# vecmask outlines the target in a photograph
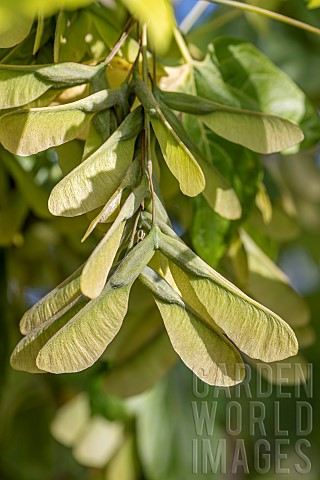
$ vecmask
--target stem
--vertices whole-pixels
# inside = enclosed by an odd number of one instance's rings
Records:
[[[149,83],[148,82],[148,69],[147,50],[147,27],[145,23],[142,28],[142,78],[145,84]]]
[[[143,138],[144,142],[143,157],[144,155],[144,168],[146,169],[148,178],[151,195],[152,207],[152,220],[155,224],[155,197],[153,184],[152,177],[152,170],[151,147],[151,137],[150,120],[149,115],[145,109],[144,116],[145,120],[144,125],[144,130],[145,134]],[[142,30],[142,55],[143,59],[142,66],[142,73],[143,81],[148,89],[148,70],[147,47],[147,25],[145,23]],[[154,60],[155,63],[155,57]]]
[[[152,85],[153,89],[156,88],[157,84],[156,71],[156,64],[157,60],[156,57],[156,53],[154,49],[153,50],[152,54],[153,64],[152,82]]]
[[[209,5],[209,1],[199,0],[194,6],[188,14],[179,25],[180,30],[183,34],[187,34],[201,16],[205,10],[206,10]]]
[[[149,158],[147,167],[148,171],[148,176],[150,189],[151,193],[152,203],[152,224],[155,224],[156,220],[155,198],[155,193],[152,178],[152,166],[151,155]],[[150,146],[150,141],[149,144]]]
[[[224,5],[237,8],[246,11],[253,13],[257,13],[270,18],[290,25],[310,32],[315,34],[320,35],[320,29],[305,23],[286,16],[263,8],[243,3],[233,0],[207,0],[213,3]]]
[[[141,206],[140,206],[137,213],[134,223],[131,235],[129,244],[128,245],[127,251],[129,251],[133,246],[135,242],[134,241],[137,230],[138,223],[140,218],[141,208]]]
[[[124,28],[124,29],[115,45],[105,59],[103,63],[104,66],[107,66],[111,61],[117,53],[128,37],[134,27],[136,23],[136,21],[132,21],[132,17],[130,17]]]
[[[192,63],[193,59],[191,55],[184,39],[183,36],[178,28],[174,28],[174,36],[179,49],[183,58],[187,64]]]

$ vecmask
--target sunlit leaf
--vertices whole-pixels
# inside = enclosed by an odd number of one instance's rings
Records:
[[[152,292],[168,333],[171,342],[175,350],[187,366],[201,379],[209,384],[228,386],[238,383],[244,378],[244,367],[240,354],[224,335],[213,329],[194,313],[181,298],[160,275],[148,267],[144,269],[140,278]]]
[[[38,354],[36,363],[39,369],[53,373],[58,373],[77,372],[87,368],[97,361],[106,347],[111,341],[117,333],[121,325],[127,310],[128,300],[131,284],[122,288],[114,289],[108,286],[98,299],[92,300],[48,341]]]
[[[80,295],[80,279],[81,267],[77,270],[53,290],[45,296],[29,309],[25,312],[20,322],[20,330],[22,334],[27,335],[35,328],[42,324],[51,317],[68,305]]]
[[[285,150],[301,142],[304,137],[302,132],[299,127],[288,121],[274,116],[261,114],[257,112],[241,111],[232,111],[230,106],[230,111],[218,111],[214,113],[206,115],[200,115],[199,117],[204,123],[208,127],[217,134],[230,141],[239,144],[259,153],[268,154]]]
[[[80,297],[62,310],[34,329],[18,343],[13,352],[10,359],[11,366],[17,370],[20,370],[32,373],[45,373],[37,367],[36,360],[38,353],[51,337],[80,311],[86,304],[89,300]]]
[[[241,205],[234,190],[229,183],[217,169],[214,164],[211,164],[206,161],[198,150],[193,144],[189,136],[177,118],[163,102],[161,106],[163,113],[170,124],[180,139],[192,152],[196,149],[196,158],[205,176],[205,187],[203,191],[203,195],[210,206],[214,211],[225,218],[232,220],[237,219],[241,217]]]
[[[192,155],[178,138],[174,135],[173,131],[168,130],[161,120],[155,119],[151,119],[152,126],[167,164],[174,176],[178,179],[182,193],[190,196],[194,196],[200,193],[205,188],[205,181],[204,176],[197,162]]]
[[[49,340],[39,353],[37,359],[37,365],[39,369],[55,373],[77,372],[87,368],[95,363],[118,332],[121,326],[127,311],[130,291],[133,283],[144,267],[150,260],[154,253],[154,234],[152,231],[144,240],[139,243],[127,254],[111,277],[100,296],[90,302]]]
[[[131,218],[140,205],[147,193],[145,184],[144,182],[132,192],[130,194],[108,232],[101,241],[92,253],[85,265],[81,275],[80,283],[82,292],[87,296],[91,298],[95,298],[99,296],[103,288],[111,268],[119,247],[125,225],[125,221]]]
[[[16,10],[16,6],[10,13],[6,27],[0,23],[0,48],[9,48],[14,46],[24,40],[29,34],[31,30],[33,22],[33,18],[25,16],[19,14],[20,12]]]
[[[51,85],[36,77],[34,73],[37,67],[23,66],[0,65],[0,108],[2,109],[22,106],[41,96],[45,92],[50,89]]]
[[[175,24],[171,5],[168,0],[162,0],[158,2],[155,2],[151,0],[122,0],[122,2],[128,9],[142,24],[146,23],[148,27],[148,32],[150,39],[156,48],[158,52],[164,54],[168,49],[170,45],[172,37],[174,25]]]
[[[81,290],[86,297],[94,298],[98,297],[103,289],[105,283],[118,250],[125,225],[124,221],[110,235],[110,230],[92,253],[85,265],[81,275]]]
[[[165,160],[170,170],[179,182],[182,193],[189,196],[195,196],[203,191],[205,187],[205,179],[202,170],[193,155],[185,144],[181,140],[165,117],[162,113],[159,106],[151,92],[141,80],[135,78],[135,87],[137,95],[143,106],[150,116],[151,123]]]
[[[320,0],[307,0],[308,4],[308,7],[311,8],[319,8],[320,6]]]
[[[118,102],[118,91],[113,91],[103,90],[83,99],[66,105],[40,108],[23,109],[3,115],[0,119],[0,140],[4,147],[10,151],[19,155],[30,155],[46,149],[69,141],[77,137],[84,129],[91,119],[95,112],[108,108]]]
[[[87,212],[107,203],[107,202],[119,185],[130,165],[133,156],[135,140],[142,127],[142,117],[140,109],[137,109],[128,116],[114,133],[103,145],[58,183],[51,193],[49,200],[49,209],[51,213],[55,215],[72,216],[81,214]]]
[[[212,54],[212,60],[218,68],[226,85],[240,101],[242,108],[248,108],[254,110],[258,109],[265,113],[282,117],[299,125],[306,137],[301,146],[313,145],[319,137],[320,132],[318,115],[313,106],[311,106],[303,91],[282,71],[274,64],[252,44],[237,38],[221,37],[214,41],[214,54]],[[204,88],[200,95],[208,98]],[[236,70],[237,75],[233,74]]]
[[[298,349],[297,341],[293,331],[280,317],[247,296],[240,290],[210,267],[198,257],[184,244],[180,240],[161,234],[160,250],[188,274],[189,280],[199,299],[205,307],[209,314],[238,348],[251,357],[260,359],[266,362],[280,360],[296,354]]]
[[[215,103],[197,96],[174,92],[169,92],[161,95],[171,108],[195,115],[210,129],[220,136],[232,142],[239,144],[257,152],[266,154],[281,151],[299,143],[304,139],[303,134],[298,126],[282,118],[257,112],[232,107]]]

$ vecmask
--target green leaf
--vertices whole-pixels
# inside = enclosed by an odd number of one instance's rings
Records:
[[[195,250],[203,260],[207,262],[210,266],[215,267],[226,252],[231,234],[231,222],[215,213],[210,207],[203,197],[195,198],[194,207],[194,214],[191,232],[192,244]]]
[[[77,372],[86,369],[95,363],[118,332],[127,311],[130,291],[133,283],[154,254],[156,229],[153,229],[145,239],[137,244],[124,258],[110,279],[99,297],[91,301],[48,341],[39,353],[37,359],[37,365],[39,369],[55,373]]]
[[[195,115],[210,129],[220,136],[232,142],[239,144],[259,153],[267,154],[284,150],[295,145],[303,140],[303,134],[299,127],[285,119],[271,115],[268,115],[258,112],[236,108],[212,102],[198,96],[175,92],[170,92],[161,95],[169,107],[178,110]]]
[[[28,208],[24,200],[18,192],[15,192],[8,195],[6,199],[7,201],[5,205],[1,206],[0,213],[0,245],[7,246],[11,244],[14,240],[15,235],[19,232],[27,216],[28,212]]]
[[[72,216],[79,215],[94,209],[102,205],[106,204],[119,185],[129,167],[132,160],[136,138],[142,127],[142,117],[140,109],[136,109],[126,118],[114,133],[103,145],[58,183],[52,191],[49,200],[49,210],[53,215]]]
[[[25,312],[20,322],[20,330],[22,334],[27,335],[35,328],[42,324],[51,317],[68,305],[81,294],[80,287],[80,279],[81,267],[77,270],[53,290],[50,292],[29,309]]]
[[[223,80],[228,87],[239,100],[242,107],[261,111],[265,113],[282,117],[299,125],[304,133],[305,139],[302,146],[313,145],[319,137],[320,132],[318,115],[300,88],[283,72],[277,67],[264,55],[251,44],[236,38],[222,37],[214,40],[214,53],[211,58],[216,64],[222,75]],[[200,96],[209,97],[204,92],[199,92]]]
[[[276,312],[294,328],[303,326],[307,324],[309,320],[310,314],[307,304],[294,290],[289,283],[288,279],[275,263],[263,252],[245,232],[241,232],[241,236],[247,254],[249,270],[247,289],[254,298],[269,308]]]
[[[126,6],[133,16],[137,18],[141,24],[147,23],[148,29],[148,34],[152,43],[160,54],[164,54],[168,49],[172,40],[173,30],[175,23],[172,8],[170,2],[167,0],[163,0],[160,2],[155,2],[151,0],[122,0],[122,3]]]
[[[79,297],[70,304],[43,323],[34,329],[18,343],[13,352],[10,359],[11,366],[15,369],[33,373],[45,373],[37,367],[36,362],[37,355],[41,349],[53,335],[78,313],[85,305],[89,300]]]
[[[191,251],[182,241],[163,234],[159,234],[160,249],[164,255],[174,262],[187,273],[192,287],[199,299],[215,322],[237,346],[241,350],[252,358],[258,358],[267,362],[279,360],[295,355],[298,350],[297,340],[292,330],[280,317],[246,295],[217,272],[211,268]]]
[[[237,110],[225,107],[224,111],[220,110],[210,114],[198,116],[205,125],[218,135],[230,141],[243,146],[259,153],[268,154],[285,150],[301,142],[304,137],[302,132],[299,127],[288,121],[279,117],[253,112],[242,110]]]
[[[173,347],[186,365],[201,379],[210,385],[230,386],[240,382],[244,377],[245,372],[240,354],[228,339],[219,332],[213,329],[192,311],[182,299],[163,278],[147,266],[141,274],[140,278],[152,292],[161,315]]]
[[[21,15],[19,11],[20,10],[16,10],[16,5],[9,17],[7,25],[4,27],[1,21],[0,26],[0,48],[10,48],[23,41],[29,34],[31,30],[33,22],[33,18]]]
[[[8,113],[0,117],[0,140],[4,147],[13,153],[24,156],[34,154],[52,147],[69,141],[77,137],[85,128],[90,121],[94,113],[102,109],[109,108],[118,102],[119,94],[118,90],[102,90],[83,99],[65,105],[40,108],[23,109]]]
[[[7,169],[16,183],[19,191],[30,208],[39,218],[46,218],[50,217],[47,204],[48,204],[48,192],[40,185],[36,183],[34,176],[31,172],[24,169],[19,161],[19,159],[5,151],[1,151],[1,159],[5,164]]]
[[[39,12],[38,15],[37,22],[37,26],[34,44],[33,49],[33,55],[36,55],[39,50],[40,49],[43,36],[45,23],[45,19],[43,14]]]

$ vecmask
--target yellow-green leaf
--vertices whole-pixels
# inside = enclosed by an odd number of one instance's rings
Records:
[[[115,289],[108,285],[100,296],[96,299],[91,301],[49,340],[46,344],[40,351],[37,357],[36,363],[39,369],[53,373],[62,373],[77,372],[86,369],[95,363],[120,329],[124,317],[127,311],[128,302],[131,284],[124,287]]]
[[[230,220],[235,220],[240,218],[242,213],[242,208],[239,200],[234,190],[229,183],[214,166],[207,163],[199,157],[198,161],[204,173],[206,183],[204,191],[202,193],[210,207],[217,213],[223,217]]]
[[[139,242],[122,260],[99,297],[91,301],[47,342],[39,353],[37,359],[37,365],[39,369],[55,373],[64,373],[81,371],[91,366],[103,353],[108,344],[112,341],[119,330],[127,310],[130,291],[133,283],[154,254],[155,248],[155,236],[158,232],[155,226],[143,241]]]
[[[101,292],[104,286],[120,244],[123,231],[125,226],[125,222],[132,216],[139,207],[146,195],[147,191],[146,183],[144,180],[129,196],[122,207],[117,217],[109,230],[102,240],[95,249],[86,263],[81,275],[81,289],[84,294],[91,298],[96,298]]]
[[[122,2],[128,9],[142,24],[146,23],[148,27],[148,35],[159,53],[164,54],[168,49],[172,40],[173,30],[175,23],[172,8],[168,0],[152,1],[154,0],[122,0]]]
[[[79,310],[84,307],[88,300],[80,297],[73,302],[44,323],[35,328],[17,344],[11,356],[10,361],[12,367],[17,370],[20,370],[32,373],[45,373],[37,367],[36,362],[37,355],[41,349],[53,335],[78,313]]]
[[[203,123],[216,134],[234,143],[239,144],[258,153],[268,154],[285,150],[301,142],[304,137],[302,131],[298,126],[287,120],[282,118],[257,112],[234,109],[230,107],[224,107],[224,110],[218,110],[209,114],[199,116]]]
[[[195,255],[182,241],[159,233],[160,250],[188,274],[191,285],[199,299],[215,322],[237,346],[241,350],[249,356],[268,362],[279,360],[295,355],[298,350],[298,344],[295,335],[290,326],[274,313],[249,297]]]
[[[48,90],[50,89],[51,85],[40,79],[35,76],[36,67],[22,66],[0,65],[0,109],[3,109],[22,106],[36,99]]]
[[[76,271],[53,290],[50,292],[29,309],[24,314],[20,322],[20,332],[25,335],[29,334],[32,330],[40,325],[68,305],[80,295],[80,275],[82,267],[81,267]]]
[[[173,347],[184,362],[200,379],[211,385],[230,386],[243,380],[245,372],[244,366],[239,352],[224,335],[211,328],[199,317],[195,314],[163,278],[147,266],[139,278],[151,289],[163,320]]]
[[[320,0],[307,0],[308,4],[308,8],[312,9],[313,8],[319,8],[320,6]]]
[[[98,297],[102,291],[116,255],[119,247],[123,231],[125,226],[125,222],[123,222],[113,231],[111,231],[112,227],[95,249],[90,256],[83,269],[81,276],[81,290],[83,294],[92,299]]]
[[[118,91],[113,91],[103,90],[83,99],[65,105],[40,108],[23,109],[6,114],[0,117],[0,141],[4,147],[13,153],[24,156],[33,154],[45,150],[50,147],[62,144],[76,138],[84,129],[91,119],[95,112],[101,109],[108,108],[115,104],[118,100]]]
[[[204,190],[205,186],[205,178],[199,165],[191,153],[174,132],[168,123],[166,126],[161,120],[155,118],[151,118],[152,127],[155,133],[161,149],[162,153],[169,168],[172,173],[178,180],[182,193],[189,196],[196,196]]]
[[[196,158],[199,165],[202,170],[205,177],[205,187],[203,194],[210,207],[217,213],[225,218],[232,220],[240,218],[242,211],[241,205],[235,192],[229,183],[221,174],[215,166],[207,162],[202,156],[201,152],[195,147],[183,126],[174,113],[168,108],[164,102],[161,102],[161,111],[174,130],[176,134],[179,138],[188,148],[192,152],[196,151]]]
[[[149,114],[152,126],[160,146],[163,155],[169,169],[179,182],[181,191],[186,195],[191,196],[196,196],[204,190],[205,186],[205,178],[199,165],[190,150],[181,140],[162,112],[155,98],[150,90],[142,80],[136,77],[134,82],[134,86],[137,96],[148,114]]]
[[[167,104],[176,109],[195,115],[210,129],[218,135],[232,142],[239,144],[259,153],[268,154],[285,150],[301,142],[304,138],[302,130],[296,125],[290,121],[280,117],[259,112],[232,107],[207,100],[203,98],[181,93],[171,92],[162,95]]]
[[[91,222],[83,238],[82,239],[82,243],[90,235],[96,226],[100,223],[104,223],[108,221],[112,218],[112,214],[115,214],[117,209],[120,207],[121,197],[122,199],[122,193],[125,188],[134,187],[137,183],[141,165],[141,158],[139,155],[131,164],[124,178],[118,188],[110,198],[106,204],[95,218]]]
[[[6,25],[5,27],[1,21],[0,26],[0,48],[10,48],[14,46],[24,40],[30,33],[33,22],[33,18],[19,14],[19,9],[18,11],[15,6],[15,11],[10,12],[9,16],[6,19]],[[0,13],[3,14],[2,10]]]
[[[52,191],[49,200],[49,210],[53,215],[72,216],[79,215],[87,212],[107,203],[109,199],[116,190],[129,167],[133,157],[135,141],[138,134],[142,127],[142,119],[141,110],[137,109],[126,118],[114,133],[103,145],[58,183]]]

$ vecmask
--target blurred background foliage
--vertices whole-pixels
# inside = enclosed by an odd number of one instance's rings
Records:
[[[282,449],[289,455],[284,464],[292,467],[296,461],[296,403],[304,400],[312,406],[315,427],[319,418],[320,390],[318,383],[320,324],[320,166],[319,129],[310,133],[312,140],[307,148],[291,155],[273,155],[265,159],[236,146],[219,141],[221,157],[217,159],[225,176],[232,175],[233,184],[244,205],[256,196],[256,206],[246,212],[245,233],[235,234],[234,223],[206,210],[208,205],[200,199],[188,200],[179,193],[176,183],[161,164],[165,200],[176,228],[205,260],[242,287],[244,276],[249,293],[281,312],[310,316],[310,323],[295,326],[302,350],[296,361],[306,375],[308,363],[313,365],[313,394],[310,399],[303,387],[298,396],[295,384],[283,387],[292,399],[280,398],[278,387],[273,385],[267,398],[259,398],[259,387],[268,388],[258,369],[251,368],[250,393],[243,387],[220,391],[197,382],[197,394],[191,373],[174,358],[165,359],[170,366],[176,364],[164,377],[167,368],[154,369],[162,379],[145,394],[123,398],[151,385],[148,350],[158,348],[160,363],[162,348],[159,318],[150,318],[150,299],[132,295],[131,310],[133,318],[150,319],[150,332],[146,329],[144,339],[134,339],[134,330],[125,332],[122,340],[115,340],[107,356],[88,370],[74,375],[34,375],[13,371],[9,365],[9,356],[19,336],[18,321],[25,310],[77,268],[90,253],[97,240],[94,236],[83,244],[79,242],[87,226],[87,218],[53,218],[47,210],[47,200],[52,186],[81,159],[83,144],[81,139],[34,156],[17,158],[13,164],[10,154],[1,148],[0,177],[0,362],[0,480],[160,480],[201,478],[256,478],[260,476],[255,466],[254,442],[260,437],[267,438],[272,450],[270,468],[264,478],[275,478],[276,439],[284,437],[275,432],[275,403],[279,402],[281,429],[288,431],[289,444]],[[236,37],[254,44],[295,81],[316,108],[320,107],[320,39],[313,34],[260,16],[225,7],[209,8],[185,36],[193,55],[200,61],[212,53],[211,44],[221,35]],[[66,11],[64,21],[68,22],[67,41],[60,44],[60,61],[90,61],[107,55],[128,15],[120,3],[104,17],[95,3],[71,1],[63,5],[81,9]],[[38,49],[34,52],[37,23],[33,22],[33,10],[46,2],[17,3],[21,15],[29,20],[29,31],[22,42],[0,49],[1,63],[52,63],[54,54],[53,42],[56,18],[47,16]],[[214,451],[218,439],[226,439],[228,474],[208,474],[200,469],[195,473],[194,442],[209,441]],[[303,0],[270,0],[262,6],[316,26],[320,26],[319,10],[308,10]],[[216,398],[218,407],[213,432],[197,432],[194,407],[199,410],[206,400],[210,409]],[[306,436],[311,446],[304,450],[311,460],[312,468],[304,477],[309,480],[319,479],[320,432],[315,428]],[[115,58],[109,81],[116,86],[125,76],[137,45],[129,42],[123,58]],[[249,407],[254,400],[263,402],[267,411],[265,421],[266,435],[250,432]],[[226,431],[228,404],[233,397],[241,407],[243,428],[236,437]],[[250,472],[230,473],[236,438],[244,440]],[[160,60],[163,67],[177,68],[181,79],[180,55],[173,41],[171,48]],[[304,299],[303,305],[297,301],[293,290],[284,284],[282,271],[268,264],[268,257],[275,261]],[[193,2],[177,1],[175,5],[178,22],[182,21]],[[12,15],[11,2],[0,3],[1,18]],[[84,93],[72,91],[61,100],[65,102]],[[262,161],[264,190],[261,186],[260,170],[254,166]],[[192,130],[198,127],[185,118],[185,126]],[[277,382],[276,366],[272,366],[272,381]],[[274,84],[275,95],[282,95],[281,86]],[[141,350],[130,351],[131,339]],[[295,469],[291,467],[289,478],[295,478]],[[248,233],[256,242],[253,247],[247,237]],[[244,261],[243,244],[250,263]],[[288,383],[299,382],[295,375]],[[0,38],[5,29],[0,22]],[[211,73],[199,70],[199,76]],[[108,366],[115,364],[115,374]],[[53,14],[50,6],[45,14]],[[155,343],[153,331],[158,331]],[[181,90],[188,91],[186,83]]]

